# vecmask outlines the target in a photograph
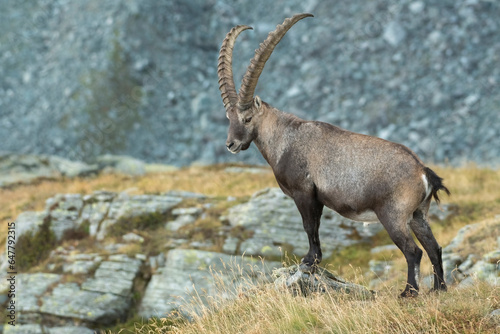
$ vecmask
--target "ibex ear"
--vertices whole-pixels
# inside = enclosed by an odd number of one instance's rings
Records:
[[[255,96],[254,99],[254,107],[257,114],[261,113],[262,102],[259,96]]]

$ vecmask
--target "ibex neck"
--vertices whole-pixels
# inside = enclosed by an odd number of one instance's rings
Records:
[[[283,153],[288,145],[288,142],[293,136],[294,127],[289,125],[294,122],[300,122],[301,120],[297,117],[293,115],[285,113],[277,109],[270,107],[267,111],[258,130],[257,138],[254,141],[257,147],[270,166],[273,167],[277,165]]]

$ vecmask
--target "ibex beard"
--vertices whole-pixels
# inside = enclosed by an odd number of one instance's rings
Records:
[[[446,290],[443,272],[441,249],[429,227],[428,212],[432,198],[439,202],[437,191],[442,190],[449,194],[440,177],[423,163],[414,152],[405,146],[378,138],[348,131],[324,122],[306,121],[272,107],[254,95],[256,85],[266,62],[279,42],[290,28],[301,19],[313,16],[306,13],[288,18],[269,35],[256,51],[244,76],[240,90],[236,92],[232,69],[232,52],[236,38],[243,31],[252,28],[244,25],[235,26],[226,36],[220,49],[218,66],[219,86],[229,124],[226,146],[229,151],[234,154],[247,149],[253,141],[271,167],[282,191],[293,199],[301,215],[309,241],[309,251],[302,260],[301,270],[312,271],[322,258],[319,234],[320,219],[325,205],[343,216],[354,220],[380,222],[406,258],[408,269],[407,284],[401,296],[417,296],[419,288],[417,282],[422,252],[411,236],[413,232],[429,256],[434,272],[434,290]]]

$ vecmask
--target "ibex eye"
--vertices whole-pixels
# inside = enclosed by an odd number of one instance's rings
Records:
[[[249,117],[245,119],[244,118],[244,123],[247,124],[250,122],[251,122],[252,118],[253,117]]]

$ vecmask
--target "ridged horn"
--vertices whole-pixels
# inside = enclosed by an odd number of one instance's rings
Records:
[[[308,13],[301,14],[297,14],[290,18],[284,20],[283,24],[277,26],[275,30],[268,35],[264,42],[261,43],[249,65],[243,79],[238,98],[238,108],[241,110],[246,110],[252,105],[254,92],[260,75],[261,74],[266,62],[276,46],[292,26],[300,20],[306,17],[313,17],[313,15]]]
[[[231,29],[229,33],[226,36],[223,42],[219,53],[218,64],[218,76],[219,88],[221,92],[221,95],[226,111],[232,106],[236,106],[238,99],[238,95],[235,87],[232,68],[232,54],[235,40],[242,31],[253,28],[242,24]]]

